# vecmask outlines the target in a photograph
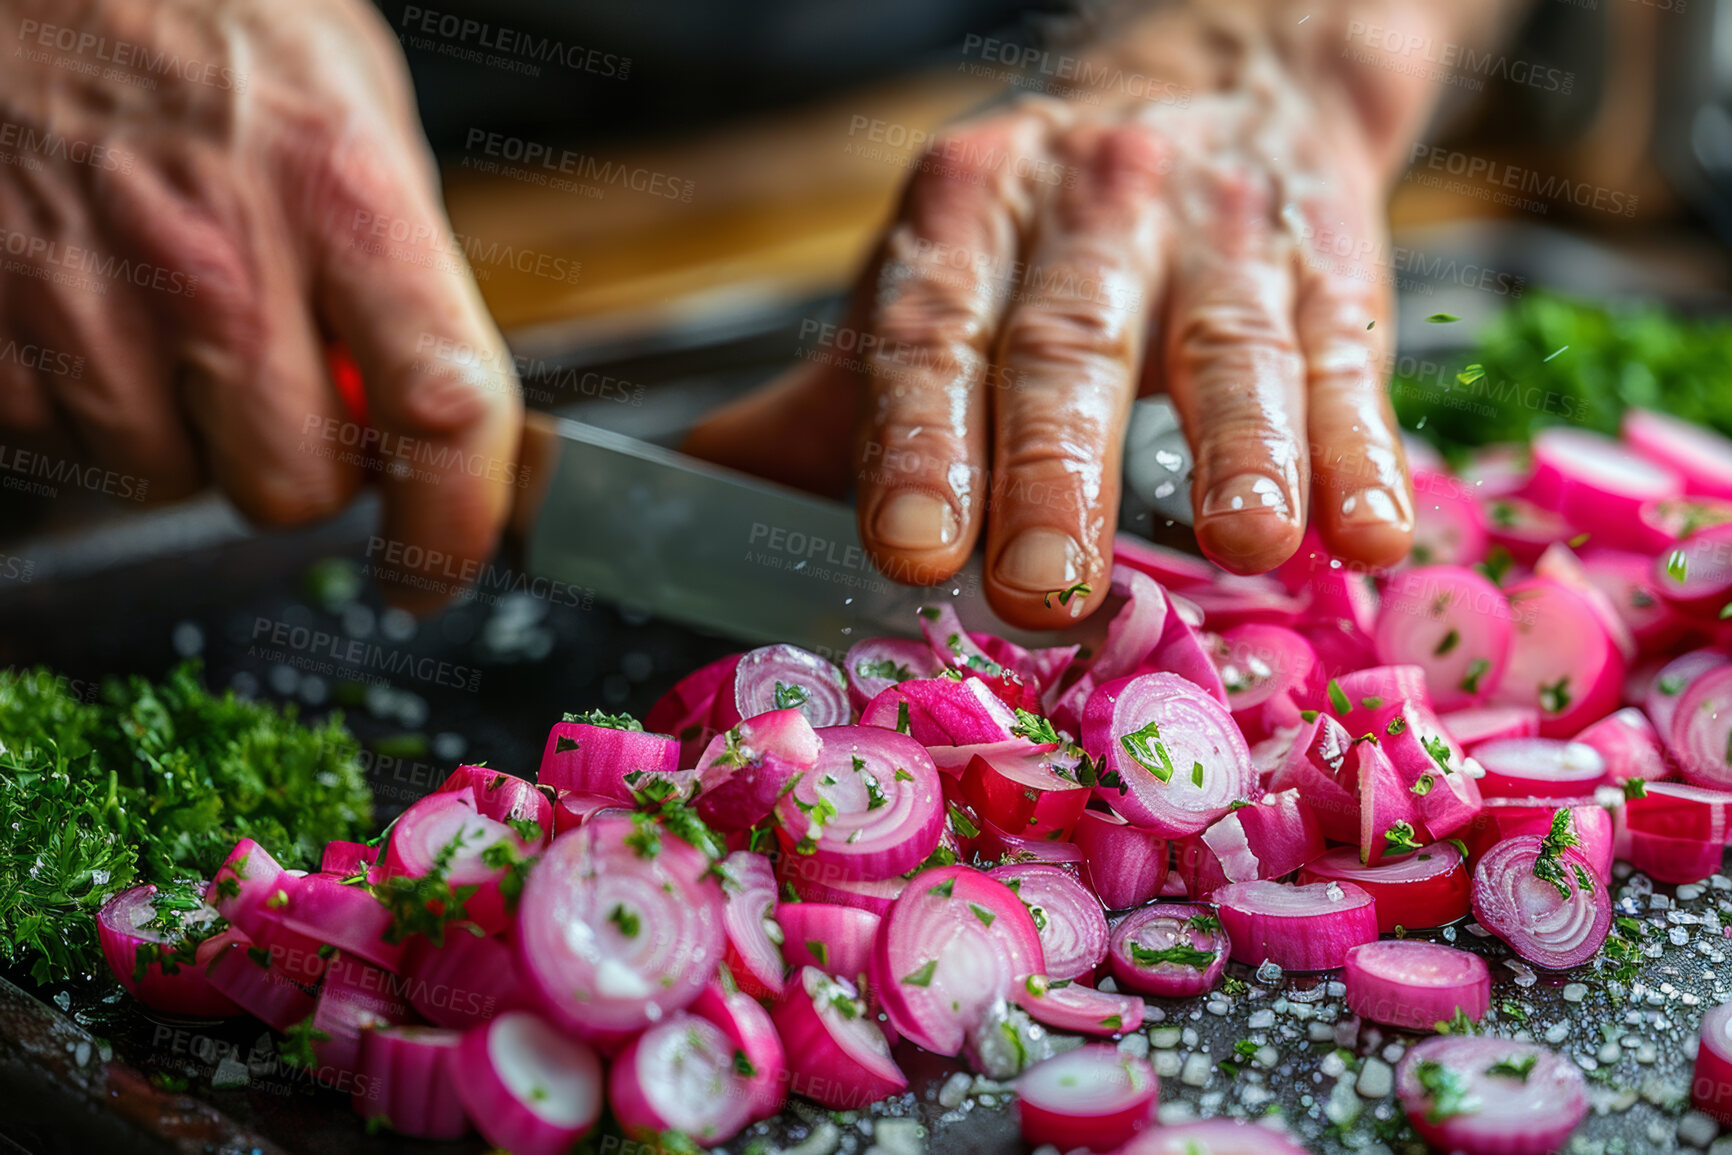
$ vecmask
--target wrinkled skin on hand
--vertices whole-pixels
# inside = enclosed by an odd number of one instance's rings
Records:
[[[841,493],[857,485],[861,535],[874,560],[891,576],[921,584],[948,578],[984,536],[987,591],[997,613],[1015,625],[1053,628],[1093,610],[1106,595],[1118,501],[1123,430],[1133,398],[1157,390],[1172,395],[1194,450],[1197,535],[1205,553],[1233,572],[1269,569],[1294,553],[1309,517],[1333,553],[1371,566],[1393,565],[1408,550],[1413,502],[1384,379],[1392,305],[1383,196],[1403,144],[1390,144],[1423,116],[1423,104],[1368,125],[1352,83],[1302,82],[1281,54],[1252,41],[1238,45],[1221,77],[1205,77],[1180,100],[1075,103],[1031,96],[949,128],[917,169],[841,325],[856,348],[874,339],[865,369],[811,362],[705,421],[687,444],[698,455],[809,488]],[[1342,42],[1334,32],[1317,34],[1330,51]],[[1051,597],[1081,583],[1087,596]]]
[[[377,13],[360,0],[308,0],[289,9],[263,0],[0,0],[0,41],[9,45],[0,78],[0,174],[0,335],[67,356],[0,359],[0,423],[12,432],[84,450],[105,467],[145,483],[152,498],[178,498],[213,478],[247,517],[269,526],[300,522],[339,510],[370,473],[385,491],[384,539],[443,555],[443,568],[489,556],[520,475],[514,464],[522,405],[509,360],[449,229],[398,47]],[[369,434],[349,411],[327,371],[326,345],[345,343],[364,379]]]

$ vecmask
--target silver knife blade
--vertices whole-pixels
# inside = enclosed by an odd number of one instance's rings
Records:
[[[950,600],[968,629],[990,631],[1026,644],[1052,644],[1058,637],[1009,628],[992,613],[982,592],[978,557],[948,582],[929,587],[904,587],[878,572],[860,544],[852,507],[727,470],[623,435],[566,419],[531,415],[532,435],[547,442],[537,451],[553,458],[536,466],[546,485],[526,534],[525,563],[529,571],[593,591],[604,599],[646,609],[656,615],[754,642],[787,641],[837,659],[858,639],[879,634],[917,636],[919,606]]]

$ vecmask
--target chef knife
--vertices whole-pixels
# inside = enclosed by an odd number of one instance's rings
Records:
[[[918,633],[917,608],[942,600],[952,602],[965,625],[1036,645],[1055,639],[1011,628],[994,616],[984,597],[978,556],[951,580],[932,587],[905,587],[877,572],[860,542],[852,507],[715,466],[619,433],[542,413],[531,416],[525,452],[540,486],[513,518],[530,571],[669,619],[753,642],[788,641],[834,657],[865,636]],[[1139,401],[1127,430],[1126,527],[1155,518],[1189,521],[1189,453],[1165,399]]]

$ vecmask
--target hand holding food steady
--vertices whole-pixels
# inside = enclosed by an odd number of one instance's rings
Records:
[[[488,557],[509,504],[522,405],[509,360],[449,229],[399,51],[379,16],[362,0],[319,0],[293,9],[253,1],[0,0],[0,20],[14,37],[0,84],[7,136],[0,192],[0,337],[57,355],[0,359],[0,426],[30,437],[62,434],[156,499],[185,495],[211,477],[254,522],[283,526],[329,514],[344,506],[369,468],[379,471],[385,495],[383,538],[464,562]],[[371,429],[347,409],[326,368],[325,344],[345,342],[362,372]]]
[[[1405,33],[1447,33],[1442,5],[1244,3],[1161,6],[1085,55],[1094,76],[1137,76],[1137,86],[1106,81],[1068,101],[1032,95],[949,128],[920,162],[840,326],[865,367],[809,364],[701,425],[687,446],[698,454],[810,488],[858,489],[861,536],[880,567],[901,581],[936,582],[956,571],[984,533],[988,594],[1000,615],[1019,626],[1058,626],[1094,609],[1106,595],[1117,512],[1122,431],[1134,396],[1158,390],[1172,394],[1194,448],[1196,529],[1204,552],[1234,572],[1266,571],[1295,551],[1309,515],[1337,557],[1378,567],[1396,563],[1408,549],[1413,507],[1400,443],[1384,388],[1391,315],[1383,194],[1437,93],[1431,81],[1352,61],[1342,52],[1351,23],[1369,16]],[[858,410],[859,432],[852,467],[846,448]]]

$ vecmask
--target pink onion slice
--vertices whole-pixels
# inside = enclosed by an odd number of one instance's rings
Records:
[[[1216,887],[1231,882],[1280,877],[1291,872],[1324,851],[1324,838],[1315,815],[1297,788],[1264,794],[1257,802],[1237,807],[1199,834],[1186,836],[1177,845],[1178,869],[1192,898],[1206,898]]]
[[[469,1119],[459,1092],[460,1085],[458,1048],[463,1036],[458,1031],[412,1025],[370,1027],[361,1032],[359,1070],[351,1100],[357,1113],[369,1118],[384,1118],[398,1134],[431,1139],[458,1139],[469,1132]]]
[[[1477,747],[1474,756],[1486,772],[1478,783],[1482,796],[1513,798],[1544,797],[1574,797],[1592,793],[1593,787],[1606,777],[1607,763],[1597,749],[1584,743],[1551,738],[1536,737],[1499,739],[1486,742]]]
[[[1002,865],[986,872],[1013,890],[1029,910],[1041,942],[1046,977],[1067,981],[1091,975],[1108,954],[1108,927],[1098,899],[1072,873],[1060,867],[1044,863]]]
[[[379,848],[365,843],[335,840],[326,843],[322,855],[319,873],[332,874],[345,878],[357,875],[369,875],[376,864],[379,856]]]
[[[603,1076],[601,1063],[593,1050],[582,1042],[562,1034],[537,1016],[514,1010],[463,1036],[457,1052],[464,1076],[456,1081],[456,1091],[469,1117],[491,1145],[522,1155],[562,1155],[595,1126],[603,1106]]]
[[[1341,968],[1350,947],[1377,939],[1377,921],[1372,896],[1355,884],[1333,881],[1303,885],[1285,885],[1268,880],[1229,884],[1212,895],[1229,940],[1232,959],[1255,967],[1268,959],[1290,972]]]
[[[400,970],[399,990],[415,1010],[434,1025],[464,1030],[486,1023],[502,1012],[523,1006],[526,1001],[521,985],[515,952],[502,938],[472,933],[468,926],[450,929],[439,946],[419,934],[410,940]]]
[[[907,879],[900,876],[876,880],[859,879],[850,871],[836,865],[818,862],[810,856],[782,852],[776,859],[777,881],[801,901],[849,906],[883,915],[907,886]]]
[[[1654,581],[1652,553],[1605,549],[1592,549],[1583,556],[1582,564],[1587,580],[1595,586],[1622,621],[1625,628],[1641,650],[1651,652],[1673,646],[1684,633],[1684,622],[1663,600]],[[1654,550],[1665,549],[1673,543],[1667,541],[1655,545]]]
[[[1109,1036],[1137,1031],[1143,1023],[1146,1007],[1144,1000],[1136,996],[1105,992],[1075,981],[1053,980],[1043,975],[1030,975],[1012,988],[1011,997],[1034,1020],[1054,1029],[1082,1035]]]
[[[679,741],[664,734],[575,721],[557,722],[549,732],[537,778],[538,783],[561,793],[600,794],[628,804],[632,803],[632,786],[625,781],[626,775],[637,773],[676,778],[681,764]]]
[[[135,998],[151,1008],[168,1014],[214,1018],[241,1014],[243,1009],[207,981],[206,964],[239,937],[233,933],[223,936],[223,920],[214,907],[201,903],[183,909],[183,899],[157,910],[157,886],[143,883],[113,896],[97,912],[97,931],[100,948],[117,981]],[[203,884],[188,883],[175,889],[196,896]]]
[[[1638,656],[1636,641],[1629,627],[1613,602],[1589,576],[1584,566],[1567,544],[1554,541],[1534,564],[1534,575],[1556,581],[1580,594],[1626,662],[1633,660]]]
[[[789,852],[853,878],[872,880],[892,878],[921,864],[937,845],[945,817],[939,776],[924,748],[910,737],[870,726],[839,726],[820,729],[823,749],[817,762],[777,803],[775,811],[781,836]]]
[[[1621,436],[1627,444],[1653,461],[1663,463],[1682,477],[1688,493],[1732,499],[1732,442],[1711,429],[1662,412],[1632,407],[1624,412],[1620,425]]]
[[[361,1036],[366,1027],[411,1024],[416,1017],[403,993],[403,984],[392,974],[370,964],[338,953],[330,961],[311,1021],[311,1047],[319,1066],[314,1074],[323,1082],[334,1082],[338,1075],[352,1074],[360,1069]]]
[[[1051,744],[1040,746],[1029,745],[1017,752],[973,756],[962,774],[963,793],[979,815],[1018,837],[1068,839],[1092,792],[1077,780],[1073,759],[1055,758]]]
[[[1732,793],[1675,782],[1649,782],[1641,795],[1627,800],[1624,811],[1625,821],[1631,829],[1665,835],[1725,844],[1732,835]]]
[[[533,817],[499,821],[480,813],[471,787],[461,789],[432,794],[411,805],[394,824],[379,872],[385,877],[421,878],[433,872],[437,864],[444,863],[444,880],[453,888],[473,888],[464,903],[464,916],[490,934],[502,931],[510,919],[502,886],[512,863],[533,857],[543,848],[543,826]],[[368,949],[350,941],[335,944],[356,954]],[[296,900],[285,917],[294,925],[294,912],[301,904]],[[490,865],[501,852],[508,856],[506,861]],[[306,933],[319,933],[306,926],[296,926]]]
[[[1593,878],[1592,864],[1575,848],[1565,847],[1555,857],[1555,869],[1549,872],[1554,881],[1536,874],[1535,865],[1541,860],[1542,838],[1536,835],[1522,835],[1503,840],[1484,855],[1475,866],[1471,904],[1477,921],[1506,943],[1519,956],[1536,965],[1557,971],[1578,965],[1593,957],[1604,941],[1611,925],[1612,905],[1608,889]]]
[[[317,937],[289,928],[283,921],[282,916],[287,907],[289,894],[298,887],[305,876],[298,871],[285,871],[278,879],[264,902],[258,905],[252,917],[254,925],[249,935],[253,945],[269,953],[272,965],[292,981],[311,986],[325,974],[328,957],[336,948]]]
[[[856,642],[849,650],[843,663],[852,705],[861,710],[878,694],[901,682],[916,678],[926,679],[938,676],[945,664],[927,644],[912,639],[877,637]]]
[[[270,964],[269,954],[245,941],[232,941],[217,954],[206,969],[205,979],[212,990],[276,1030],[283,1031],[312,1015],[316,1005],[314,997]]]
[[[1595,536],[1615,545],[1628,543],[1642,503],[1680,497],[1684,491],[1684,481],[1674,470],[1603,435],[1577,428],[1551,427],[1536,433],[1531,448],[1533,472],[1525,493],[1532,500],[1555,511],[1574,524],[1592,527]]]
[[[1397,1094],[1417,1134],[1436,1149],[1488,1155],[1546,1155],[1559,1149],[1587,1113],[1588,1103],[1584,1078],[1575,1063],[1541,1046],[1488,1036],[1446,1035],[1423,1040],[1409,1050],[1396,1069]]]
[[[1624,707],[1585,727],[1573,740],[1595,749],[1605,762],[1605,782],[1615,785],[1629,779],[1655,780],[1664,777],[1668,772],[1659,737],[1649,719],[1638,707]]]
[[[544,839],[552,836],[552,805],[548,795],[528,780],[481,766],[461,765],[436,790],[441,793],[471,790],[477,812],[497,822],[515,826],[527,839],[529,823],[539,827]]]
[[[1023,976],[1044,971],[1039,935],[1032,917],[1012,890],[981,872],[965,867],[946,867],[919,873],[885,916],[874,946],[871,982],[891,1022],[900,1034],[935,1054],[957,1055],[970,1031],[997,1000],[1004,998]]]
[[[832,976],[846,978],[864,991],[870,970],[873,946],[882,916],[869,910],[831,903],[811,902],[784,902],[777,909],[776,918],[784,934],[783,953],[791,967],[812,966]]]
[[[784,961],[780,948],[784,935],[774,916],[777,905],[777,886],[772,864],[766,856],[748,851],[735,851],[720,864],[724,902],[722,922],[727,938],[727,965],[742,989],[755,997],[779,997],[784,985]]]
[[[1617,707],[1625,663],[1585,596],[1551,579],[1537,577],[1512,584],[1507,591],[1515,629],[1509,666],[1498,688],[1498,701],[1510,704],[1537,706],[1541,713],[1541,734],[1563,737]]]
[[[1272,727],[1297,724],[1299,720],[1299,699],[1310,700],[1319,665],[1316,651],[1302,635],[1283,626],[1251,623],[1233,627],[1222,634],[1219,668],[1231,710],[1248,738],[1265,736]]]
[[[253,839],[242,838],[214,874],[207,896],[220,915],[250,937],[254,937],[264,920],[260,914],[266,901],[277,889],[284,870],[274,857]]]
[[[1446,473],[1415,468],[1412,478],[1415,500],[1414,532],[1410,558],[1416,565],[1468,565],[1483,559],[1487,548],[1487,536],[1479,506],[1462,481]]]
[[[670,1130],[681,1132],[707,1146],[727,1141],[748,1123],[756,1098],[746,1090],[744,1073],[735,1065],[736,1047],[724,1031],[710,1020],[680,1012],[650,1026],[615,1059],[608,1074],[608,1103],[625,1133],[646,1138]]]
[[[1128,535],[1120,535],[1115,538],[1113,558],[1116,566],[1124,566],[1145,574],[1169,589],[1182,590],[1192,586],[1206,586],[1223,572],[1209,562],[1193,554]]]
[[[1077,822],[1072,836],[1085,858],[1084,877],[1108,910],[1125,910],[1158,896],[1167,877],[1170,856],[1167,841],[1156,832],[1133,826],[1115,812],[1091,808],[1084,811]]]
[[[892,1057],[882,1029],[869,1016],[853,985],[844,979],[832,978],[814,967],[804,967],[794,975],[771,1015],[791,1063],[790,1090],[835,1110],[860,1109],[907,1088],[907,1079]]]
[[[1201,994],[1213,988],[1224,968],[1231,948],[1215,908],[1201,904],[1156,903],[1131,912],[1113,926],[1108,959],[1117,985],[1157,997],[1180,998]]]
[[[1430,839],[1444,839],[1469,823],[1478,812],[1482,801],[1477,776],[1481,772],[1476,762],[1466,757],[1428,707],[1407,700],[1394,709],[1386,706],[1370,718],[1377,746],[1395,768],[1415,799],[1420,818]]]
[[[1134,824],[1171,836],[1200,831],[1228,812],[1233,801],[1246,800],[1255,793],[1256,775],[1244,738],[1225,708],[1185,679],[1170,673],[1152,673],[1116,680],[1099,687],[1089,699],[1084,719],[1083,744],[1092,757],[1116,775],[1124,790],[1102,783],[1096,794]]]
[[[1274,791],[1297,790],[1307,803],[1325,837],[1336,842],[1358,842],[1360,819],[1358,798],[1339,778],[1352,740],[1340,723],[1328,715],[1318,714],[1301,724],[1282,762],[1269,777],[1267,789]]]
[[[1656,672],[1643,697],[1642,706],[1663,742],[1669,741],[1672,730],[1672,722],[1684,693],[1699,676],[1708,671],[1728,664],[1732,659],[1716,650],[1701,649],[1688,652],[1669,661]]]
[[[1452,740],[1471,754],[1478,744],[1500,738],[1535,737],[1539,732],[1539,712],[1536,708],[1506,705],[1474,707],[1450,712],[1441,716],[1438,720]]]
[[[1374,738],[1357,742],[1349,752],[1341,774],[1341,783],[1358,793],[1360,803],[1359,855],[1362,862],[1375,866],[1386,854],[1411,848],[1430,838],[1430,832],[1419,811],[1415,789],[1407,784]],[[1426,794],[1439,789],[1434,776]]]
[[[816,766],[823,742],[800,710],[787,708],[745,719],[732,729],[713,738],[697,761],[699,793],[695,805],[698,815],[716,829],[726,832],[746,830],[769,815],[780,797],[804,774]]]
[[[630,810],[614,798],[597,794],[563,793],[554,805],[554,831],[556,835],[581,825],[597,813],[606,812],[629,814]]]
[[[726,731],[746,718],[784,708],[799,708],[815,728],[848,724],[853,718],[845,680],[839,670],[823,657],[787,643],[758,648],[741,656],[730,682],[719,688],[710,721],[715,730]]]
[[[1109,624],[1107,634],[1089,668],[1090,678],[1097,684],[1133,673],[1149,658],[1165,634],[1170,605],[1161,582],[1131,567],[1115,565],[1113,573],[1113,593],[1127,600]]]
[[[1467,951],[1417,940],[1383,940],[1357,945],[1346,953],[1344,976],[1347,1007],[1355,1014],[1380,1023],[1416,1031],[1430,1031],[1461,1013],[1474,1023],[1483,1018],[1490,1005],[1490,974],[1484,959]]]
[[[729,654],[705,665],[682,678],[650,708],[643,720],[644,729],[652,733],[672,736],[680,743],[694,742],[709,727],[708,720],[714,708],[714,701],[721,687],[732,683],[734,673],[742,654]]]
[[[1163,1125],[1145,1130],[1122,1148],[1116,1155],[1308,1155],[1307,1149],[1273,1127],[1238,1119],[1215,1118],[1174,1125]]]
[[[1302,884],[1333,881],[1354,883],[1374,898],[1379,933],[1396,933],[1398,928],[1415,929],[1445,926],[1466,917],[1470,908],[1470,875],[1460,850],[1451,842],[1436,842],[1411,853],[1386,857],[1376,865],[1363,864],[1356,849],[1342,846],[1318,856],[1301,869],[1296,880]]]
[[[1699,619],[1716,620],[1724,607],[1732,598],[1732,524],[1717,524],[1700,529],[1674,547],[1661,553],[1654,561],[1654,583],[1661,596],[1680,612]]]
[[[1412,664],[1422,667],[1435,709],[1445,712],[1483,703],[1498,685],[1509,659],[1512,633],[1510,609],[1500,589],[1479,573],[1461,566],[1431,566],[1401,571],[1386,586],[1375,632],[1378,659],[1387,665]]]
[[[1695,678],[1681,696],[1667,735],[1667,748],[1672,761],[1686,780],[1696,785],[1717,789],[1732,788],[1732,665],[1706,670]]]
[[[1629,849],[1622,855],[1633,866],[1657,881],[1667,883],[1690,883],[1702,881],[1720,870],[1724,856],[1724,843],[1669,836],[1648,831],[1629,830]]]
[[[662,1019],[696,999],[723,957],[722,896],[702,854],[670,832],[640,820],[605,817],[558,837],[525,882],[519,907],[517,942],[524,978],[544,1010],[559,1025],[578,1033],[632,1030]]]
[[[720,982],[710,985],[688,1009],[691,1014],[707,1019],[721,1029],[736,1048],[734,1067],[744,1080],[744,1092],[751,1101],[748,1123],[775,1116],[785,1102],[789,1077],[786,1053],[769,1012],[753,997],[742,991],[730,991]]]
[[[1696,1109],[1716,1119],[1724,1125],[1732,1125],[1732,1002],[1711,1008],[1703,1017],[1699,1033],[1698,1050],[1693,1072],[1691,1100]]]
[[[1503,548],[1517,563],[1531,567],[1552,542],[1569,538],[1573,532],[1573,526],[1568,520],[1523,498],[1512,495],[1491,500],[1484,508],[1488,538],[1492,546]]]
[[[1062,1149],[1084,1147],[1103,1152],[1120,1147],[1148,1124],[1158,1097],[1158,1080],[1149,1062],[1104,1044],[1090,1044],[1036,1064],[1016,1080],[1023,1140],[1031,1147],[1050,1143]]]

